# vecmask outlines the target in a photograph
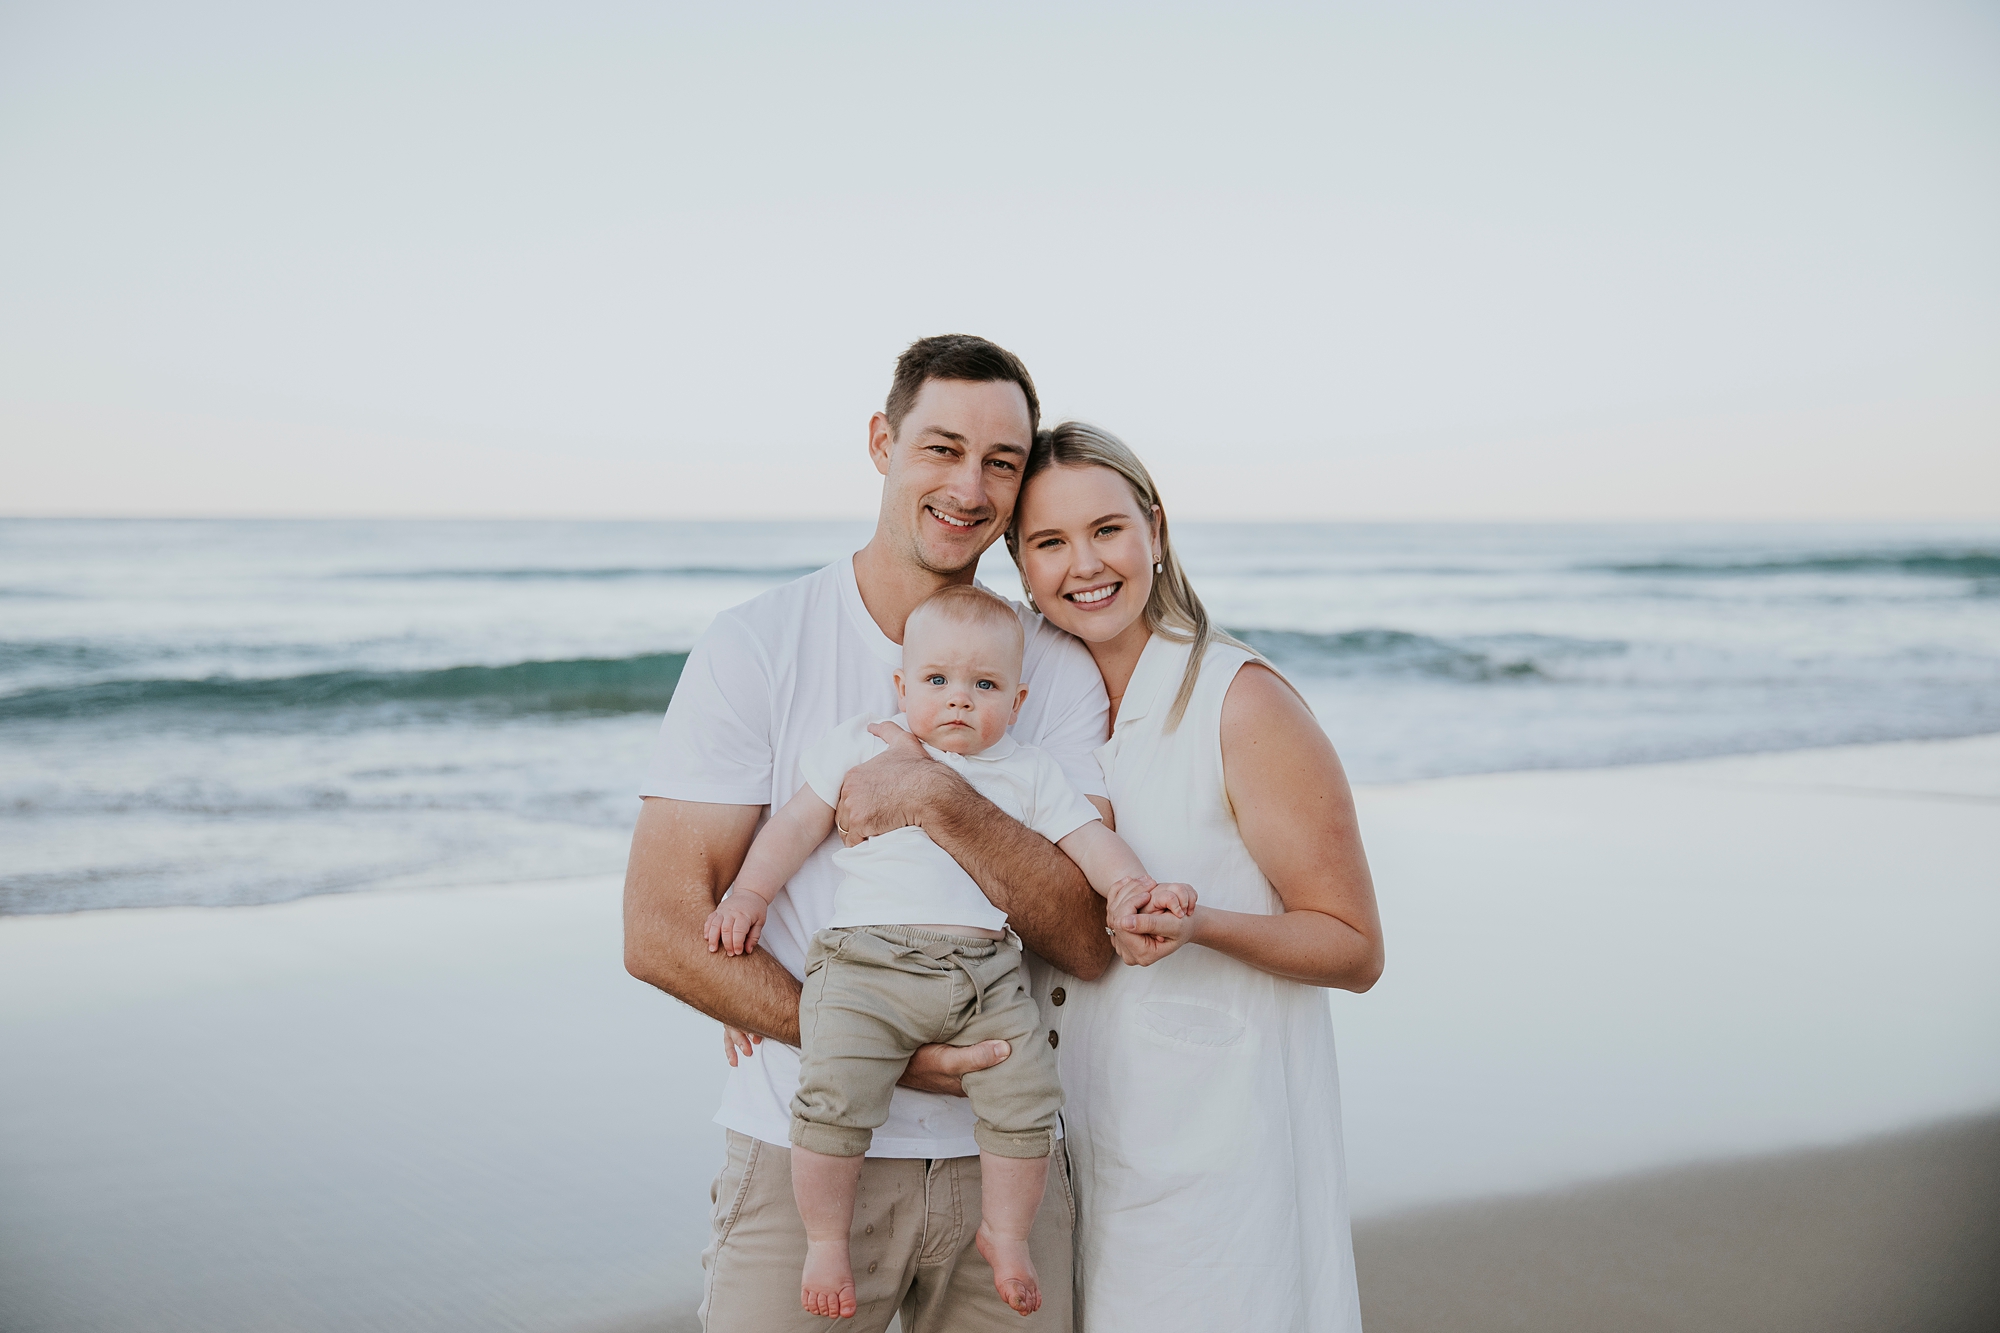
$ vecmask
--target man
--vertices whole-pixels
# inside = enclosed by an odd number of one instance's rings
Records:
[[[789,1182],[789,1104],[798,1082],[798,1002],[807,946],[831,917],[836,839],[829,838],[771,907],[760,950],[741,958],[707,952],[701,925],[737,872],[762,816],[797,791],[797,756],[837,724],[860,713],[895,714],[892,678],[908,613],[942,586],[972,582],[978,558],[1008,527],[1039,417],[1029,372],[1014,355],[979,337],[949,335],[918,340],[899,358],[887,403],[869,422],[869,456],[885,479],[877,527],[866,548],[824,569],[723,613],[691,652],[659,736],[628,866],[625,915],[627,970],[725,1024],[770,1038],[732,1070],[717,1121],[727,1127],[727,1156],[717,1184],[701,1314],[710,1333],[824,1329],[825,1319],[805,1314],[797,1297],[807,1241]],[[1029,1246],[1045,1284],[1042,1310],[1024,1320],[1003,1303],[973,1242],[980,1215],[977,1147],[958,1077],[1007,1058],[1003,1041],[963,1048],[923,1047],[913,1058],[863,1167],[852,1237],[858,1308],[853,1333],[876,1333],[900,1310],[904,1332],[1072,1328],[1071,1192],[1063,1153],[1057,1152]],[[1001,812],[899,729],[883,728],[890,750],[850,773],[841,789],[837,823],[849,842],[916,824],[967,870],[1033,952],[1063,973],[1094,979],[1111,961],[1102,901],[1059,849]],[[1108,734],[1108,705],[1097,669],[1082,645],[1025,612],[1027,698],[1013,734],[1052,752],[1076,786],[1109,815],[1092,751]]]

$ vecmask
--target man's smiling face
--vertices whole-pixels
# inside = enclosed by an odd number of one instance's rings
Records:
[[[1013,381],[980,382],[934,379],[926,381],[893,437],[882,413],[871,424],[870,452],[885,480],[879,531],[899,538],[918,567],[939,575],[957,574],[974,566],[982,552],[1003,533],[1010,521],[1032,438],[1027,397]]]

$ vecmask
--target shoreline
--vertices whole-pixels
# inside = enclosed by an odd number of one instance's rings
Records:
[[[1354,784],[1357,797],[1376,792],[1395,792],[1460,782],[1561,775],[1616,774],[1659,770],[1662,774],[1689,767],[1770,761],[1798,757],[1814,767],[1829,761],[1846,768],[1842,755],[1868,760],[1894,750],[1930,754],[1938,748],[1988,740],[2000,742],[2000,729],[1958,734],[1758,750],[1733,751],[1664,760],[1640,760],[1629,763],[1498,769]],[[73,917],[105,913],[268,908],[323,898],[463,891],[501,887],[542,885],[594,879],[623,873],[622,865],[591,870],[571,869],[502,879],[483,873],[460,879],[438,879],[430,872],[395,872],[356,885],[310,890],[289,897],[241,903],[118,904],[33,911],[0,910],[0,922],[17,919]],[[1976,781],[1963,790],[1924,791],[1893,787],[1847,787],[1837,783],[1821,785],[1826,792],[1975,802],[2000,802],[2000,778]],[[588,836],[605,838],[623,846],[627,833],[591,827]]]
[[[1949,746],[1964,742],[2000,739],[2000,728],[1987,728],[1966,732],[1857,741],[1835,741],[1817,744],[1782,746],[1773,748],[1733,749],[1667,759],[1640,759],[1622,763],[1553,764],[1542,766],[1469,771],[1421,777],[1354,784],[1357,790],[1396,789],[1431,783],[1502,777],[1595,772],[1616,773],[1640,769],[1662,769],[1738,761],[1774,760],[1788,756],[1820,756],[1835,752],[1870,752],[1895,747]],[[2000,800],[2000,783],[1996,783],[1994,799]]]

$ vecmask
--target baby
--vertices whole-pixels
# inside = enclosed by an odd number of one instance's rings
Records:
[[[912,1053],[924,1043],[972,1044],[998,1038],[1011,1044],[1007,1060],[962,1078],[975,1115],[982,1178],[982,1220],[975,1239],[1005,1303],[1025,1317],[1042,1304],[1027,1237],[1043,1194],[1062,1095],[1054,1057],[1028,989],[1018,938],[970,876],[918,827],[909,825],[866,840],[833,856],[842,872],[831,923],[812,940],[800,1003],[801,1071],[790,1133],[795,1194],[808,1237],[801,1305],[815,1316],[852,1317],[858,1309],[848,1241],[862,1161]],[[1028,692],[1020,683],[1024,638],[1018,614],[1004,601],[972,586],[952,586],[930,597],[909,616],[895,685],[905,713],[895,720],[997,807],[1058,844],[1108,900],[1119,882],[1137,878],[1152,888],[1151,910],[1192,911],[1195,895],[1183,885],[1152,886],[1139,859],[1072,787],[1053,758],[1006,735]],[[804,786],[759,832],[731,888],[704,926],[709,947],[735,955],[755,949],[770,903],[835,827],[835,807],[846,771],[886,750],[862,715],[837,727],[800,757]]]

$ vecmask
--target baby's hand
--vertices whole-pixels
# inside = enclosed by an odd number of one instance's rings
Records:
[[[731,1068],[738,1066],[739,1056],[746,1059],[755,1054],[755,1048],[763,1039],[761,1034],[752,1033],[724,1024],[724,1045],[726,1057]]]
[[[1145,910],[1157,885],[1149,876],[1130,876],[1114,882],[1107,904],[1107,925],[1112,925],[1125,917]]]
[[[1139,910],[1153,912],[1165,912],[1184,918],[1190,915],[1196,905],[1197,897],[1195,890],[1189,885],[1181,883],[1154,884],[1148,905]]]
[[[767,905],[762,898],[748,891],[731,891],[706,920],[703,933],[710,953],[720,949],[730,956],[738,956],[756,949],[765,919]]]

